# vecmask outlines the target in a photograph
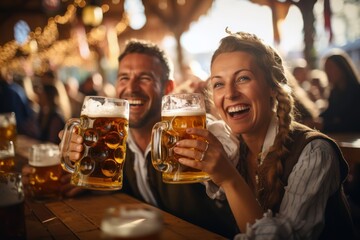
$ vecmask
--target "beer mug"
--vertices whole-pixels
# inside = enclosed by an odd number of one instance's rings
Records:
[[[161,239],[161,232],[163,228],[163,218],[161,213],[157,209],[145,206],[138,204],[121,204],[123,205],[110,207],[105,210],[104,216],[101,222],[101,238],[110,240],[114,239],[118,239],[145,240],[154,240]]]
[[[25,207],[24,203],[25,199],[24,191],[21,179],[21,173],[6,173],[0,171],[0,217],[1,221],[0,228],[0,235],[2,239],[26,239],[25,211]]]
[[[55,199],[59,199],[61,196],[61,184],[60,179],[64,172],[60,163],[60,153],[59,148],[57,145],[50,143],[46,143],[42,144],[37,144],[30,147],[29,154],[29,165],[36,169],[29,176],[29,193],[31,198],[38,201],[43,201]]]
[[[15,154],[14,145],[13,141],[10,141],[6,140],[4,141],[0,141],[0,171],[9,172],[14,172],[15,170]]]
[[[177,141],[184,139],[193,139],[197,136],[186,134],[186,128],[206,128],[206,114],[204,96],[199,93],[182,93],[162,96],[162,108],[161,117],[162,121],[157,123],[153,126],[151,144],[152,164],[157,170],[162,172],[162,178],[165,183],[187,183],[200,182],[209,180],[208,174],[199,170],[188,167],[183,165],[178,162],[180,156],[174,153],[174,148]]]
[[[80,119],[75,118],[68,121],[65,126],[64,133],[60,146],[62,167],[67,171],[72,173],[71,182],[74,185],[96,190],[117,190],[122,188],[123,176],[123,169],[126,151],[126,142],[128,133],[129,105],[128,101],[123,99],[110,98],[97,96],[87,96],[84,100]],[[84,139],[84,151],[80,160],[75,162],[71,161],[69,157],[70,151],[69,147],[71,139],[71,135],[76,130]]]
[[[0,142],[7,141],[11,141],[15,144],[17,132],[16,123],[15,113],[14,112],[11,112],[7,113],[0,113]]]

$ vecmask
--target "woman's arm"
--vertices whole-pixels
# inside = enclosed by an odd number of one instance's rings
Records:
[[[190,128],[192,129],[187,129],[187,133],[201,136],[208,141],[208,147],[202,161],[193,159],[199,159],[207,144],[201,141],[190,139],[179,141],[176,148],[173,150],[178,154],[184,156],[184,158],[180,158],[179,162],[190,167],[196,168],[208,173],[215,184],[223,188],[235,218],[239,227],[242,231],[245,231],[247,223],[254,223],[256,219],[261,218],[263,213],[262,210],[251,189],[228,158],[228,156],[224,149],[222,144],[213,134],[206,130],[202,129]]]

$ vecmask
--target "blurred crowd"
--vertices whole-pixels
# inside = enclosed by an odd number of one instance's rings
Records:
[[[1,69],[0,94],[0,112],[15,112],[19,134],[24,134],[43,141],[59,143],[58,133],[63,127],[66,120],[72,117],[79,117],[84,96],[89,95],[97,95],[115,97],[115,88],[113,84],[104,80],[102,75],[98,72],[91,73],[87,78],[80,83],[75,77],[70,77],[64,81],[58,79],[56,70],[51,68],[46,72],[40,75],[35,75],[31,68],[31,63],[24,61],[24,74],[10,72],[6,69]],[[332,49],[319,60],[319,69],[310,69],[305,59],[298,59],[288,64],[287,74],[290,81],[291,90],[296,101],[297,121],[326,133],[360,132],[360,108],[356,106],[360,103],[360,92],[359,77],[356,68],[347,53],[339,49]],[[186,67],[183,74],[183,81],[175,87],[174,92],[202,92],[206,94],[208,79],[202,79],[193,72],[191,68]],[[217,116],[211,108],[210,102],[207,110]]]

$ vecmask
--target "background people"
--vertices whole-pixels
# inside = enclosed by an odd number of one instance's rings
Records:
[[[58,134],[63,128],[65,123],[71,116],[71,107],[69,98],[66,92],[64,84],[60,80],[56,79],[54,73],[50,71],[43,74],[41,81],[41,84],[38,86],[37,91],[39,101],[40,109],[38,116],[39,134],[38,139],[44,142],[60,143],[60,139],[58,138]]]
[[[322,62],[323,68],[327,75],[330,87],[330,94],[328,100],[328,105],[325,111],[321,113],[322,120],[323,124],[322,131],[326,133],[335,132],[360,132],[360,108],[358,107],[360,104],[360,83],[359,85],[360,78],[352,61],[348,54],[342,50],[338,49],[333,49],[323,56]]]
[[[294,116],[295,120],[307,126],[312,128],[316,128],[319,124],[319,116],[320,112],[318,107],[317,107],[316,103],[311,100],[308,94],[299,84],[293,75],[289,71],[285,69],[285,73],[288,81],[288,85],[291,87],[292,95],[294,99]]]
[[[73,77],[69,77],[65,82],[64,84],[67,94],[68,95],[71,107],[71,117],[75,118],[80,116],[82,106],[85,96],[79,90],[79,83],[77,79]]]
[[[36,126],[35,122],[36,118],[35,112],[33,110],[28,99],[24,90],[21,86],[13,81],[14,74],[5,69],[1,69],[0,78],[0,113],[4,113],[13,112],[15,113],[17,128],[17,133],[26,135],[32,137],[36,136],[36,131],[33,131]]]

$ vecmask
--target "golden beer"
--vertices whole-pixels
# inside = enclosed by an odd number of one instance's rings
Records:
[[[78,186],[83,186],[89,188],[97,189],[101,188],[106,189],[120,189],[122,186],[122,173],[126,151],[126,143],[128,128],[128,121],[126,118],[118,117],[91,117],[83,115],[80,119],[81,124],[79,130],[84,139],[84,145],[85,149],[82,157],[80,161],[76,162],[75,167],[75,171],[72,177],[72,183]]]
[[[15,170],[15,157],[10,155],[4,156],[0,153],[0,171],[7,172],[14,172]]]
[[[16,125],[10,123],[5,125],[0,125],[0,139],[3,140],[8,140],[15,141],[16,139],[16,135],[17,131],[16,129]]]
[[[123,99],[111,98],[96,96],[87,96],[84,101],[82,108],[80,119],[74,118],[67,121],[64,130],[64,135],[60,144],[61,158],[62,167],[67,171],[72,173],[71,182],[74,185],[96,190],[117,190],[122,188],[123,180],[123,169],[126,153],[126,142],[128,134],[129,102]],[[81,159],[75,162],[70,158],[71,152],[70,148],[71,140],[71,136],[75,130],[82,136],[84,140],[83,144],[84,148]]]
[[[31,198],[38,201],[44,201],[53,199],[57,199],[61,197],[61,185],[60,179],[64,172],[61,166],[60,161],[60,154],[58,146],[56,144],[48,143],[43,144],[38,144],[34,145],[30,148],[29,159],[29,165],[33,167],[34,171],[29,176],[29,184],[28,188]]]
[[[176,116],[162,116],[162,121],[166,121],[170,123],[170,129],[163,134],[162,143],[163,152],[167,153],[166,160],[163,161],[171,167],[171,171],[163,173],[162,177],[164,182],[173,183],[182,182],[182,183],[198,181],[202,181],[208,179],[208,174],[196,169],[191,168],[183,165],[178,162],[178,158],[181,157],[173,152],[176,142],[183,139],[195,139],[196,136],[187,134],[186,131],[187,128],[206,128],[206,115],[202,112],[197,113],[199,114],[188,112],[180,113]]]
[[[11,141],[15,143],[16,139],[17,132],[15,114],[13,113],[1,113],[0,116],[0,141],[2,142],[7,141]]]
[[[29,189],[31,197],[36,200],[41,201],[52,199],[56,199],[61,197],[61,184],[60,179],[63,174],[63,170],[60,164],[49,166],[42,166],[44,167],[36,166],[34,167],[35,171],[29,177]]]
[[[6,141],[8,140],[4,141],[1,141],[0,144],[0,171],[7,172],[14,172],[15,170],[15,154],[14,145],[12,141]]]
[[[185,183],[202,182],[210,179],[209,178],[208,174],[199,170],[185,166],[179,163],[178,160],[181,156],[174,153],[174,149],[176,142],[185,139],[195,139],[196,135],[190,135],[186,133],[186,128],[206,128],[206,116],[205,105],[203,95],[195,93],[189,94],[176,94],[164,96],[162,102],[162,121],[155,124],[153,128],[151,145],[153,166],[158,170],[162,172],[162,178],[165,183]]]

